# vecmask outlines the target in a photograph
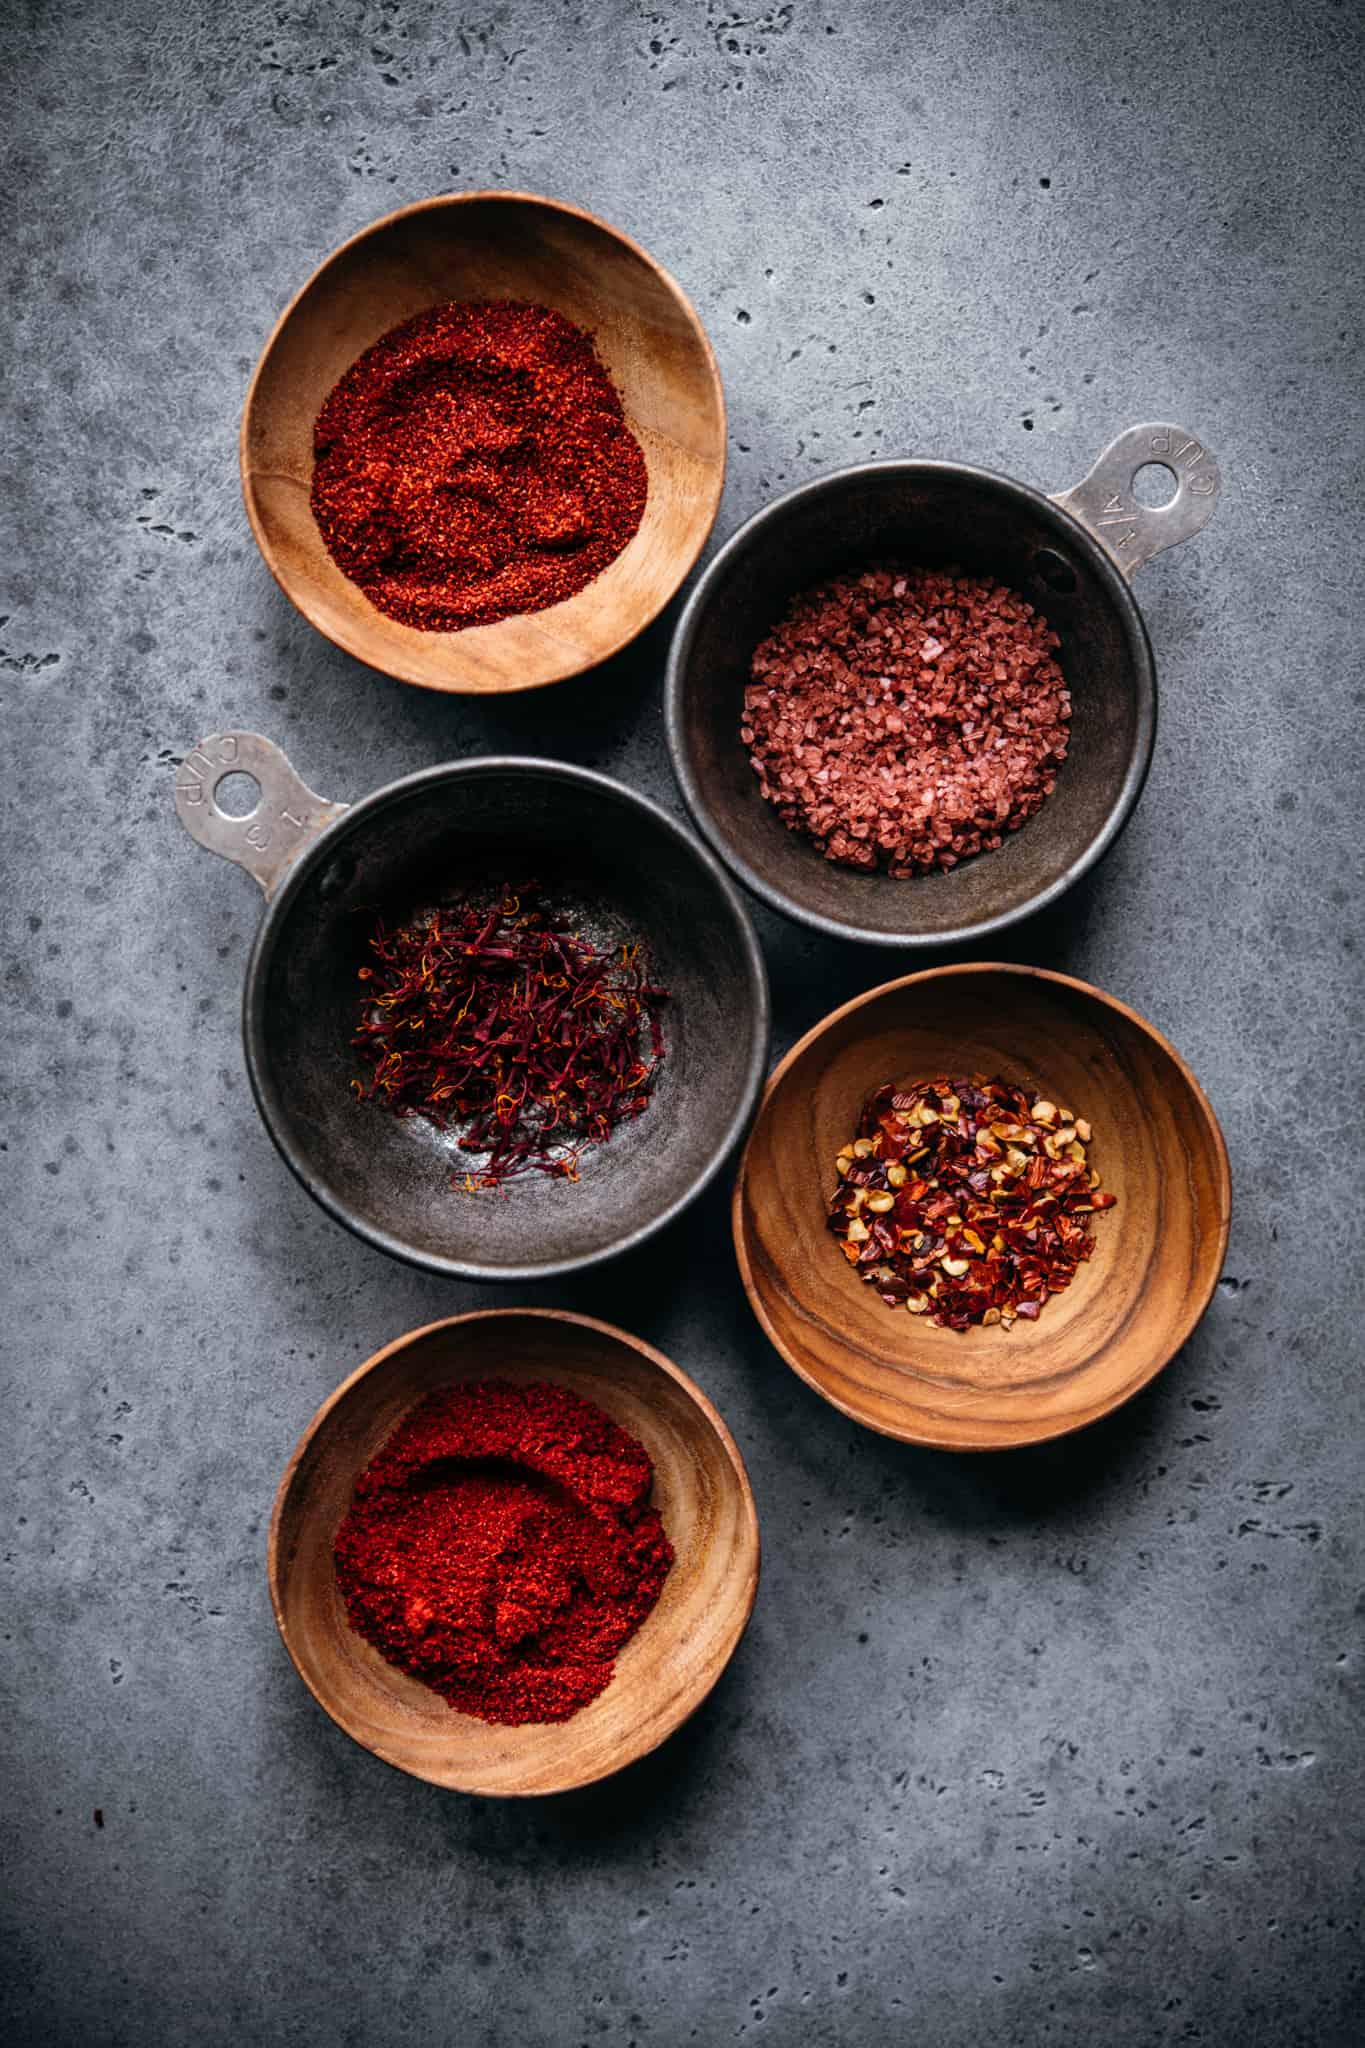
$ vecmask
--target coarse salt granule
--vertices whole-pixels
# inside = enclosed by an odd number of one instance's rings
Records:
[[[828,860],[901,878],[951,867],[970,855],[994,848],[1039,810],[1067,753],[1071,699],[1055,654],[1060,638],[1023,596],[994,580],[941,570],[876,565],[800,593],[754,653],[740,732],[763,792],[790,829],[805,833]]]

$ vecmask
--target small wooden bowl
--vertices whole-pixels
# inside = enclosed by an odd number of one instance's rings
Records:
[[[479,191],[434,198],[386,216],[347,241],[322,264],[280,316],[249,387],[241,430],[241,470],[247,513],[262,554],[283,591],[316,628],[342,649],[398,680],[453,693],[493,694],[532,689],[578,673],[608,658],[642,631],[676,592],[703,548],[718,509],[725,472],[726,416],[720,376],[705,329],[679,285],[633,240],[579,208],[525,193]],[[387,330],[434,304],[499,297],[549,305],[592,334],[646,459],[649,498],[640,528],[619,557],[587,588],[555,607],[454,633],[426,633],[403,625],[375,609],[328,555],[310,508],[314,425],[323,401],[349,366]]]
[[[854,1420],[902,1441],[950,1449],[1007,1448],[1054,1438],[1109,1414],[1149,1382],[1185,1342],[1208,1306],[1226,1255],[1231,1199],[1227,1152],[1214,1112],[1187,1066],[1157,1030],[1126,1006],[1077,979],[1022,967],[972,964],[921,972],[879,987],[833,1012],[793,1047],[768,1084],[736,1183],[732,1221],[741,1275],[759,1321],[782,1356],[813,1389]],[[1036,1089],[1094,1127],[1090,1157],[1119,1204],[1095,1220],[1096,1249],[1067,1290],[1049,1301],[1037,1323],[955,1333],[891,1308],[849,1268],[825,1223],[838,1149],[851,1137],[866,1097],[887,1079],[910,1082],[939,1074],[1001,1076]]]
[[[281,1480],[269,1535],[268,1570],[273,1608],[284,1643],[307,1687],[338,1726],[381,1759],[432,1784],[469,1793],[514,1797],[569,1791],[601,1779],[654,1750],[703,1703],[739,1643],[753,1606],[759,1570],[759,1536],[753,1497],[741,1457],[722,1419],[700,1388],[656,1350],[609,1324],[555,1310],[475,1311],[410,1332],[371,1357],[324,1403],[307,1428]],[[453,1710],[434,1692],[391,1665],[350,1628],[336,1585],[332,1546],[358,1474],[409,1410],[439,1386],[484,1379],[553,1381],[598,1405],[645,1446],[656,1468],[652,1498],[677,1555],[657,1605],[621,1653],[612,1682],[598,1698],[565,1723],[513,1727],[490,1724]]]

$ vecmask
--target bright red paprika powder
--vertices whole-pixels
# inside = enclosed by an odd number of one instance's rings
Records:
[[[645,459],[625,420],[622,404],[588,334],[551,308],[511,300],[438,305],[393,328],[359,357],[328,396],[315,423],[312,510],[330,555],[379,610],[418,630],[450,631],[552,606],[582,589],[619,555],[639,526],[648,493]]]
[[[615,1657],[656,1603],[674,1556],[657,1511],[646,1505],[654,1470],[643,1446],[596,1407],[554,1383],[489,1382],[456,1385],[430,1395],[407,1417],[360,1476],[333,1546],[337,1579],[351,1625],[387,1659],[436,1690],[453,1707],[493,1723],[564,1721],[602,1692],[613,1675]]]

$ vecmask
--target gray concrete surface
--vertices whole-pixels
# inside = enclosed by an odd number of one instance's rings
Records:
[[[7,536],[0,621],[7,788],[5,1206],[4,1932],[0,2032],[13,2043],[802,2043],[1341,2044],[1359,1991],[1361,1212],[1354,1034],[1359,1025],[1360,29],[1349,5],[784,0],[786,4],[241,4],[10,5],[4,9]],[[610,769],[677,806],[659,731],[664,624],[602,674],[505,708],[437,701],[372,674],[324,645],[277,594],[246,531],[234,445],[245,380],[279,306],[327,248],[380,212],[436,189],[513,183],[587,202],[635,233],[686,283],[712,328],[731,402],[731,471],[718,537],[783,485],[877,450],[955,455],[1063,487],[1122,424],[1168,413],[1209,440],[1227,480],[1215,525],[1140,579],[1164,686],[1156,765],[1135,822],[1101,875],[998,951],[1075,970],[1136,1004],[1174,1037],[1211,1093],[1232,1149],[1237,1208],[1228,1271],[1200,1333],[1146,1399],[1077,1441],[993,1462],[911,1453],[860,1433],[807,1393],[764,1345],[736,1282],[719,1193],[646,1254],[579,1283],[517,1294],[612,1316],[673,1353],[716,1397],[750,1461],[767,1544],[754,1626],[708,1709],[655,1759],[592,1795],[521,1808],[447,1798],[369,1759],[315,1710],[275,1638],[263,1578],[264,1528],[279,1469],[316,1403],[367,1353],[412,1324],[496,1297],[408,1272],[338,1231],[288,1178],[250,1107],[238,1044],[237,996],[258,902],[245,876],[194,851],[172,819],[172,764],[203,731],[234,722],[273,734],[320,792],[350,797],[412,767],[490,747],[535,749]],[[891,965],[761,918],[784,1041]]]

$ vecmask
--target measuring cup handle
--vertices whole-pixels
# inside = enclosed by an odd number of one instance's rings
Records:
[[[259,883],[268,899],[299,853],[348,807],[319,798],[302,781],[281,749],[261,734],[232,730],[205,738],[188,754],[176,772],[175,803],[182,826],[200,846],[241,866]],[[219,807],[214,792],[225,776],[239,772],[256,780],[260,794],[255,808],[244,816],[233,816]]]
[[[1070,490],[1053,495],[1053,501],[1067,510],[1097,538],[1127,578],[1158,553],[1194,537],[1211,519],[1222,486],[1217,462],[1193,435],[1173,424],[1148,423],[1130,427],[1106,447],[1087,476]],[[1157,508],[1144,505],[1133,494],[1133,483],[1138,470],[1153,463],[1167,468],[1177,481],[1175,495]]]

